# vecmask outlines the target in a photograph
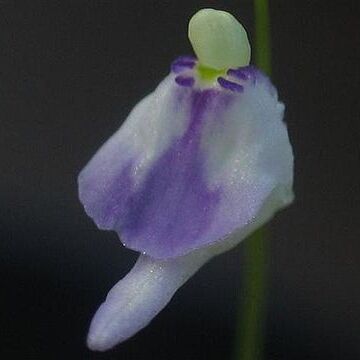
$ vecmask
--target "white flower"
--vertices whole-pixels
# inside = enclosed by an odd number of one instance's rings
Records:
[[[123,125],[105,144],[79,175],[79,194],[86,211],[101,229],[116,230],[124,245],[142,253],[133,269],[111,290],[92,320],[87,344],[91,349],[103,351],[130,337],[149,323],[168,302],[179,287],[210,258],[231,248],[272,217],[276,211],[290,204],[293,198],[293,155],[283,117],[284,105],[278,101],[277,92],[267,77],[254,67],[248,65],[250,51],[245,30],[230,14],[206,8],[195,14],[190,22],[189,35],[198,58],[182,57],[173,62],[170,73],[155,90],[135,107]]]

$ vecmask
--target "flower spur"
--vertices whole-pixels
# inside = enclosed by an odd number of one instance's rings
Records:
[[[283,119],[284,105],[278,101],[277,92],[267,77],[250,64],[250,48],[245,30],[232,15],[222,11],[203,9],[193,16],[189,24],[189,37],[197,57],[183,56],[171,63],[171,72],[152,93],[135,106],[123,125],[99,150],[79,175],[79,195],[86,211],[100,229],[115,230],[125,246],[141,253],[133,269],[113,287],[92,320],[87,342],[90,349],[104,351],[129,338],[148,324],[166,305],[179,287],[212,257],[230,249],[272,217],[279,210],[292,202],[293,154]]]

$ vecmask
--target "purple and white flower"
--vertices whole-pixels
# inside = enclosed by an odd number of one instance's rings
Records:
[[[283,121],[284,106],[278,99],[277,91],[266,76],[253,66],[210,70],[210,76],[204,76],[201,60],[188,56],[183,56],[172,62],[170,74],[157,86],[156,90],[136,105],[122,126],[99,150],[79,175],[79,195],[86,212],[100,229],[116,231],[125,246],[141,253],[135,267],[114,286],[94,316],[88,338],[88,345],[91,349],[104,351],[129,338],[149,323],[165,306],[179,287],[210,258],[231,248],[272,217],[276,211],[290,204],[293,198],[293,156],[286,127]]]

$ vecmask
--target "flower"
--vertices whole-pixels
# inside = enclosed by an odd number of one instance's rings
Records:
[[[86,211],[100,229],[115,230],[126,247],[141,252],[138,261],[130,272],[114,286],[92,320],[88,337],[89,349],[104,351],[127,339],[144,327],[164,308],[179,287],[212,257],[230,249],[273,216],[275,212],[293,202],[293,156],[286,127],[283,121],[284,105],[278,101],[276,89],[262,72],[249,64],[250,48],[245,30],[232,15],[222,11],[203,9],[194,15],[189,24],[189,36],[197,57],[181,56],[171,64],[171,72],[152,93],[135,106],[123,125],[99,150],[79,175],[79,195]]]

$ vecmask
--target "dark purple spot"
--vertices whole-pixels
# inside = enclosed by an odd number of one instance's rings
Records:
[[[232,76],[238,79],[243,80],[248,80],[250,76],[248,72],[247,72],[242,69],[230,69],[227,71],[227,75]]]
[[[171,71],[175,73],[179,73],[183,71],[188,69],[192,69],[195,65],[196,64],[196,60],[194,57],[188,56],[181,56],[171,63]]]
[[[182,76],[180,75],[175,78],[175,81],[178,85],[186,87],[191,87],[193,86],[195,81],[193,77]]]
[[[221,86],[226,89],[237,92],[243,92],[244,89],[242,85],[236,83],[225,79],[223,77],[219,77],[217,80],[220,85]]]
[[[231,76],[243,81],[250,81],[254,84],[255,84],[259,71],[253,66],[251,65],[243,67],[240,67],[236,69],[230,69],[228,70],[227,75]]]

